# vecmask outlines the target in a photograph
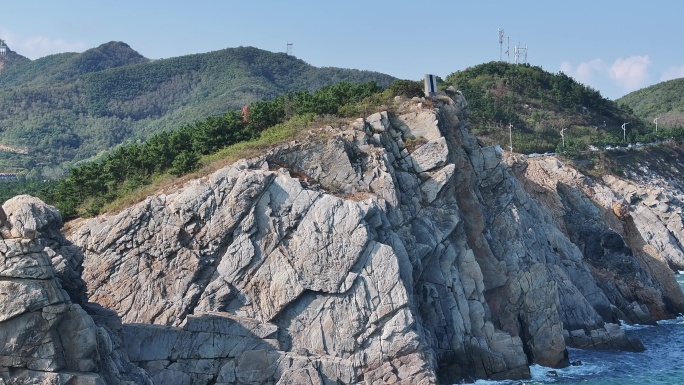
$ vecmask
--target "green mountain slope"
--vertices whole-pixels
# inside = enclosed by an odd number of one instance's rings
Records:
[[[649,87],[632,92],[618,99],[617,102],[625,105],[632,109],[636,115],[648,122],[652,122],[658,116],[658,127],[684,127],[684,78],[680,78],[659,83]]]
[[[33,61],[27,60],[3,70],[0,79],[0,89],[18,86],[29,86],[33,85],[40,87],[46,84],[55,83],[85,74],[147,61],[150,60],[145,58],[126,44],[122,42],[110,42],[81,53],[64,53],[47,56]]]
[[[24,65],[31,62],[29,59],[9,49],[6,45],[6,54],[0,56],[0,71],[7,71],[15,67]]]
[[[534,66],[501,62],[490,62],[452,73],[445,79],[445,83],[453,85],[464,93],[469,104],[471,126],[480,139],[491,144],[500,144],[504,147],[509,147],[509,123],[512,127],[513,151],[527,153],[553,151],[563,142],[559,130],[565,129],[566,144],[584,148],[590,143],[622,141],[623,133],[621,126],[624,122],[630,122],[628,135],[643,133],[646,126],[627,110],[619,108],[618,104],[601,96],[599,92],[583,85],[562,73],[554,74]]]
[[[46,176],[57,176],[71,163],[90,158],[122,142],[148,138],[154,133],[174,128],[213,115],[219,115],[254,101],[271,98],[290,91],[312,90],[344,80],[354,83],[374,81],[385,87],[393,80],[391,76],[373,72],[335,68],[316,68],[297,58],[281,53],[274,53],[250,47],[231,48],[213,52],[160,60],[147,60],[124,43],[112,42],[79,54],[69,53],[49,56],[38,60],[18,63],[0,72],[0,148],[10,151],[0,151],[0,172],[42,170]]]

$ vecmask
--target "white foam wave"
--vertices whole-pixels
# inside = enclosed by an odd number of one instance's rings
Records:
[[[526,382],[524,383],[519,381],[505,380],[501,381],[487,380],[478,380],[474,382],[474,385],[516,385],[527,384]]]
[[[536,385],[551,384],[563,379],[577,379],[590,377],[604,371],[603,367],[599,365],[582,363],[582,365],[573,366],[569,366],[565,368],[557,369],[543,366],[536,364],[530,366],[531,379],[522,381],[508,380],[499,381],[487,380],[478,380],[473,384],[478,385]]]
[[[680,316],[674,319],[658,321],[657,322],[658,325],[684,325],[684,316]]]
[[[532,376],[532,382],[529,384],[541,384],[554,383],[561,379],[576,379],[590,377],[599,373],[605,369],[602,366],[590,363],[582,363],[581,365],[573,366],[569,366],[565,368],[557,369],[546,367],[539,365],[532,365],[530,368]]]
[[[638,324],[630,325],[626,323],[627,322],[621,320],[621,325],[620,325],[623,330],[636,330],[654,327],[656,325],[648,325]]]

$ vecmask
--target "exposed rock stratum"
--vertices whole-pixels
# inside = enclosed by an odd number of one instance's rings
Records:
[[[638,351],[644,346],[626,337],[619,323],[650,323],[675,316],[684,310],[684,299],[670,268],[684,258],[676,240],[682,225],[677,213],[658,205],[658,195],[616,179],[593,181],[553,158],[527,159],[502,153],[499,147],[482,147],[469,131],[467,103],[458,91],[432,98],[433,109],[420,99],[404,100],[394,113],[380,112],[345,125],[312,131],[307,139],[274,148],[261,156],[240,161],[167,194],[154,195],[124,211],[74,223],[67,240],[60,234],[59,212],[31,197],[17,197],[3,205],[3,284],[13,292],[0,313],[0,335],[28,353],[0,355],[5,380],[19,373],[45,378],[73,373],[107,383],[204,384],[447,384],[475,378],[512,379],[528,378],[531,363],[557,368],[568,364],[567,346]],[[49,338],[35,341],[20,337],[39,326]],[[647,231],[658,231],[665,221],[673,238],[649,237]],[[651,203],[635,207],[634,194]],[[19,288],[17,281],[36,288]],[[20,254],[24,262],[11,261]]]

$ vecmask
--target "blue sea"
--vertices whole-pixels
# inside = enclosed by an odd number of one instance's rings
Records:
[[[627,335],[641,339],[646,348],[645,352],[635,353],[608,351],[594,351],[575,349],[569,349],[570,361],[581,361],[583,365],[559,369],[552,369],[536,365],[531,368],[533,379],[526,381],[477,381],[476,385],[532,385],[551,384],[566,385],[570,384],[601,385],[684,385],[684,316],[677,319],[658,322],[658,326],[634,326],[625,328]],[[677,279],[684,291],[684,275],[677,275]]]

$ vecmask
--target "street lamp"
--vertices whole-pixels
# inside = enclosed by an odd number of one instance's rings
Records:
[[[568,127],[564,128],[560,130],[560,134],[562,138],[562,144],[563,148],[565,147],[564,136],[564,131],[568,129]]]
[[[622,124],[623,136],[623,142],[626,142],[626,125],[631,123],[632,122],[627,122]]]

